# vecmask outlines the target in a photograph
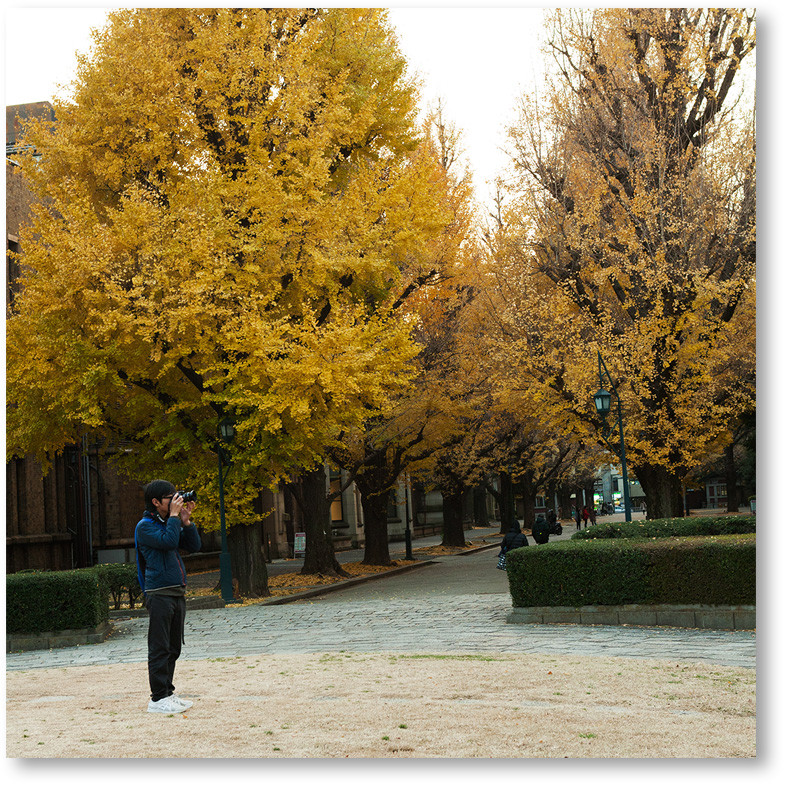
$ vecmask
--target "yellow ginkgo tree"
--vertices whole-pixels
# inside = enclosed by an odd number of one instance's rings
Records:
[[[565,431],[599,427],[591,396],[598,386],[598,350],[615,380],[624,410],[628,461],[647,494],[649,515],[677,515],[681,505],[680,481],[742,412],[754,408],[755,336],[755,169],[754,72],[749,66],[755,47],[755,12],[738,9],[600,9],[556,11],[550,18],[547,48],[555,56],[554,76],[545,92],[521,100],[519,121],[510,129],[514,192],[505,215],[509,240],[499,269],[502,284],[488,304],[520,373],[539,381],[539,394],[553,415],[553,427]]]
[[[395,317],[393,305],[429,278],[427,246],[451,219],[443,208],[441,179],[433,156],[417,154],[416,89],[382,9],[160,9],[113,11],[104,30],[96,32],[93,52],[80,60],[72,96],[55,104],[56,123],[31,123],[25,133],[42,157],[23,166],[39,202],[23,239],[24,285],[7,322],[8,455],[34,454],[43,460],[86,433],[134,442],[126,468],[141,479],[163,473],[178,484],[201,488],[207,505],[217,497],[216,427],[225,415],[236,420],[228,520],[239,523],[260,486],[277,482],[295,467],[317,466],[340,434],[359,426],[408,385],[416,352],[405,321]]]

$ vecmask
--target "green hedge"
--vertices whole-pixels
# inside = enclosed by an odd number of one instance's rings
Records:
[[[137,567],[136,563],[111,563],[96,565],[92,569],[106,586],[111,597],[115,610],[120,610],[122,602],[128,602],[130,608],[134,608],[137,601],[141,603],[142,591],[138,581]]]
[[[734,605],[755,603],[756,559],[755,534],[669,538],[659,540],[647,539],[606,539],[556,542],[534,548],[522,548],[509,552],[507,559],[507,572],[514,607],[640,604],[683,604]]]
[[[641,537],[646,538],[710,536],[756,533],[756,517],[751,515],[717,517],[705,516],[648,520],[636,520],[628,522],[602,523],[574,533],[570,539],[574,540],[612,539]]]
[[[26,572],[7,575],[6,614],[6,631],[11,634],[31,634],[99,626],[109,619],[109,585],[92,569],[55,572]]]

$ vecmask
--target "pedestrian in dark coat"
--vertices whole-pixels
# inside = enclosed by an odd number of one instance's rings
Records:
[[[537,544],[543,544],[548,543],[550,534],[550,529],[543,515],[538,515],[532,527],[532,534],[533,538]]]
[[[511,524],[502,542],[500,555],[505,554],[516,548],[528,546],[528,541],[525,535],[521,530],[517,520]]]

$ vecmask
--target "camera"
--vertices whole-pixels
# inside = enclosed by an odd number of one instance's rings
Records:
[[[192,490],[188,491],[177,491],[181,496],[184,503],[193,502],[197,501],[197,496],[196,491]]]

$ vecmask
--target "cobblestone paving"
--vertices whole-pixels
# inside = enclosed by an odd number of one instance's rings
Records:
[[[506,573],[495,569],[497,550],[491,549],[466,555],[438,557],[438,563],[308,600],[273,606],[254,605],[187,612],[183,659],[201,659],[250,655],[342,651],[367,652],[510,652],[581,656],[612,656],[695,661],[754,668],[756,660],[756,632],[643,627],[506,624],[511,607]],[[6,669],[11,670],[146,661],[147,617],[115,621],[114,633],[101,644],[6,654]]]
[[[220,610],[190,611],[187,618],[184,653],[186,660],[264,654],[341,651],[375,652],[513,652],[581,656],[611,656],[700,661],[742,667],[755,667],[755,632],[731,632],[668,628],[594,627],[575,625],[522,625],[505,623],[509,609],[494,595],[458,595],[414,604],[408,599],[394,601],[378,599],[326,603],[318,600],[271,607],[250,606]],[[7,654],[6,670],[146,661],[146,618],[117,621],[114,634],[102,644],[50,650]]]

